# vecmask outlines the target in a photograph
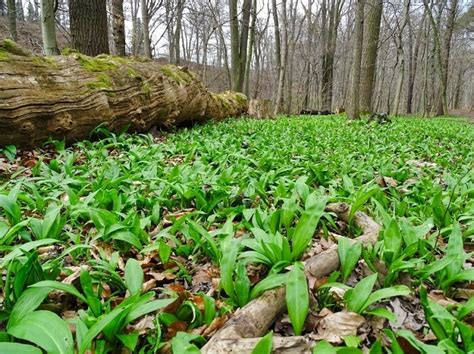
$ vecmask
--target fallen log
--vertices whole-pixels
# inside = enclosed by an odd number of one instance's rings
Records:
[[[144,132],[155,126],[175,126],[183,123],[209,120],[241,115],[247,110],[247,99],[243,94],[228,92],[217,94],[209,92],[196,75],[186,68],[169,65],[164,66],[154,61],[141,58],[126,58],[102,55],[94,58],[72,52],[60,56],[48,57],[33,56],[16,46],[14,42],[5,39],[0,45],[0,146],[11,144],[19,146],[32,147],[47,141],[50,137],[54,139],[65,139],[70,142],[88,138],[93,130],[100,125],[112,131],[118,131],[128,126],[133,131]]]
[[[266,333],[271,325],[286,308],[284,286],[264,292],[260,297],[253,300],[241,309],[237,310],[233,317],[211,338],[201,350],[203,354],[232,353],[235,346],[228,343],[237,343],[241,341],[246,344],[255,343]],[[339,268],[340,263],[336,244],[330,248],[312,257],[305,261],[305,271],[314,277],[319,278],[326,276]],[[356,212],[353,218],[354,224],[361,228],[363,234],[352,241],[359,242],[365,245],[373,244],[377,241],[381,226],[363,212]],[[293,339],[274,341],[273,353],[285,353],[286,348],[297,343],[298,352],[294,347],[294,353],[310,353],[310,345],[298,339],[302,337],[288,337]],[[345,203],[333,203],[326,206],[326,211],[335,213],[339,219],[349,222],[350,206]],[[241,349],[238,353],[251,353],[252,348]],[[229,351],[222,349],[227,347]]]

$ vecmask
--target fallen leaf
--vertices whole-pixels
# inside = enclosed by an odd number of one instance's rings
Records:
[[[356,313],[344,311],[334,313],[327,316],[320,322],[317,328],[317,334],[315,339],[322,340],[326,340],[332,343],[343,343],[343,337],[353,335],[357,335],[357,329],[365,323],[365,318]]]

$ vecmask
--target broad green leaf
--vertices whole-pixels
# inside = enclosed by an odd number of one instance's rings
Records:
[[[103,331],[105,327],[111,323],[127,309],[126,307],[117,307],[109,313],[101,318],[93,325],[88,330],[84,335],[82,339],[82,343],[79,348],[79,353],[82,354],[91,346],[93,339],[97,336]]]
[[[9,253],[4,257],[0,263],[0,269],[5,267],[11,260],[23,254],[23,252],[28,252],[39,247],[40,247],[59,242],[55,239],[42,239],[44,240],[31,241],[17,246]]]
[[[320,219],[324,212],[324,209],[326,205],[327,199],[322,197],[318,197],[315,192],[308,196],[306,203],[306,208],[299,220],[292,236],[292,256],[294,260],[299,260],[301,256],[308,246],[309,243],[312,239]]]
[[[363,279],[352,289],[346,292],[344,298],[347,303],[347,307],[349,311],[357,313],[361,313],[365,307],[364,306],[368,300],[369,296],[372,292],[374,286],[377,279],[378,274],[375,273]]]
[[[369,306],[384,299],[397,296],[407,296],[410,294],[410,290],[407,286],[401,285],[397,285],[388,288],[384,288],[376,291],[371,294],[370,295],[365,303],[360,311],[364,310]]]
[[[362,251],[362,244],[358,242],[352,242],[348,239],[342,236],[338,241],[338,252],[341,265],[343,278],[343,282],[346,282],[352,272],[357,264],[360,258]]]
[[[73,285],[51,280],[44,280],[46,281],[41,281],[32,285],[31,287],[34,288],[46,288],[50,290],[57,290],[65,292],[70,294],[76,297],[80,300],[85,303],[87,303],[86,299]]]
[[[255,285],[250,294],[250,298],[253,299],[260,295],[261,294],[265,291],[284,285],[287,282],[289,273],[285,273],[283,274],[273,274],[269,275]]]
[[[369,310],[364,313],[366,313],[370,315],[381,317],[388,319],[390,322],[394,322],[394,324],[397,320],[397,318],[394,313],[389,310],[385,308],[376,308],[378,309]]]
[[[0,353],[5,354],[42,354],[42,351],[38,348],[31,345],[26,344],[16,343],[0,342]]]
[[[172,346],[172,353],[193,354],[200,354],[201,352],[198,347],[191,342],[198,340],[202,338],[201,336],[195,334],[191,334],[183,332],[178,332],[176,336],[171,340]]]
[[[220,264],[221,278],[221,286],[229,297],[233,299],[235,298],[235,293],[233,277],[237,256],[238,255],[240,239],[233,239],[228,242],[226,246],[224,247]]]
[[[20,339],[32,342],[51,354],[64,354],[73,353],[74,345],[72,334],[67,323],[51,311],[39,311],[31,312],[22,317],[20,320],[8,329],[8,333],[13,336]]]
[[[307,280],[301,263],[295,263],[294,267],[289,273],[286,288],[286,301],[288,313],[295,335],[301,335],[309,309],[309,297]]]
[[[9,318],[7,328],[10,328],[16,324],[27,314],[36,310],[41,304],[47,296],[51,290],[44,288],[29,288],[24,291],[16,303],[11,312]]]
[[[334,347],[329,343],[325,340],[320,340],[322,341],[317,342],[313,348],[312,353],[315,354],[335,354],[338,352],[338,348]]]
[[[252,354],[270,354],[272,353],[273,341],[273,333],[271,330],[270,332],[260,339],[259,341],[252,351]]]
[[[136,259],[130,258],[127,262],[125,268],[125,282],[128,289],[131,295],[134,295],[140,293],[142,288],[144,276],[143,271],[140,264]]]
[[[130,311],[127,315],[125,321],[127,324],[147,314],[158,310],[167,306],[176,301],[176,298],[171,298],[167,299],[159,299],[148,302],[137,307],[132,305]]]

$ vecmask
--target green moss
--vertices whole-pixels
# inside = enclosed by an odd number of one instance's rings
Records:
[[[55,68],[57,67],[57,63],[54,58],[50,57],[35,56],[32,58],[32,62],[37,65],[46,66]]]
[[[97,81],[92,82],[87,84],[87,87],[91,90],[95,91],[100,90],[104,90],[111,89],[113,84],[112,80],[108,75],[104,74],[99,74],[97,77]]]
[[[150,83],[144,82],[141,87],[141,91],[146,95],[149,96],[151,93],[151,88],[149,84]]]
[[[0,49],[0,61],[7,61],[9,58],[9,53],[7,51]]]
[[[1,52],[5,52],[11,54],[21,56],[30,56],[31,54],[16,43],[13,41],[9,39],[4,39],[0,44],[0,50]],[[4,54],[3,56],[5,56],[5,53]]]
[[[115,70],[119,66],[111,61],[110,57],[94,57],[96,58],[85,56],[86,55],[77,54],[77,59],[82,67],[87,70],[93,72],[100,72],[108,70]]]
[[[61,55],[66,56],[68,56],[74,54],[78,54],[80,53],[76,50],[71,48],[65,48],[61,51]]]
[[[180,84],[187,84],[192,82],[194,78],[194,77],[191,73],[183,71],[183,70],[173,65],[165,65],[160,68],[160,72],[167,77]]]

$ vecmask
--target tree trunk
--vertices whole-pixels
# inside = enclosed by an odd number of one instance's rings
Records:
[[[132,130],[146,131],[154,125],[170,126],[188,122],[223,118],[239,115],[247,110],[247,98],[241,94],[228,92],[221,94],[210,93],[194,74],[184,69],[170,65],[160,66],[157,62],[109,57],[108,56],[93,58],[78,54],[53,57],[47,59],[25,55],[21,56],[8,53],[0,62],[0,75],[4,89],[0,93],[0,145],[14,144],[20,146],[32,147],[47,141],[49,137],[56,139],[65,139],[69,142],[87,138],[92,130],[101,124],[114,132],[129,125]],[[9,46],[0,46],[0,50],[6,51]]]
[[[10,34],[10,36],[13,41],[17,41],[18,39],[17,35],[16,14],[16,7],[15,0],[7,0],[8,21],[8,27]]]
[[[237,9],[238,1],[236,0],[229,0],[230,31],[231,39],[231,74],[232,86],[233,90],[238,90],[239,72],[240,63],[239,56],[239,50],[240,46],[238,13],[238,7]]]
[[[149,30],[149,18],[148,7],[146,1],[147,0],[140,0],[141,13],[142,23],[142,27],[144,43],[144,56],[148,58],[152,58],[151,49],[151,42]]]
[[[361,63],[363,39],[364,13],[364,0],[356,0],[356,7],[355,24],[354,35],[355,37],[353,55],[353,64],[350,97],[351,95],[350,103],[348,111],[348,118],[352,120],[360,118],[359,113],[359,94],[361,70]]]
[[[86,55],[95,56],[101,54],[109,54],[106,2],[103,0],[69,0],[70,28],[73,48]]]
[[[361,83],[360,109],[364,113],[372,112],[373,108],[373,93],[374,89],[376,68],[380,30],[383,7],[383,0],[370,0],[366,24],[367,37],[365,41],[365,59],[363,63]]]
[[[450,57],[451,49],[451,44],[455,23],[458,7],[458,0],[451,0],[450,6],[446,22],[446,29],[443,42],[442,60],[441,67],[441,98],[438,102],[437,111],[438,116],[444,115],[448,113],[447,95],[448,77],[448,73]]]
[[[182,27],[182,19],[184,8],[184,0],[178,0],[177,10],[176,25],[176,29],[174,35],[174,63],[179,65],[180,63],[180,43]]]
[[[112,7],[113,29],[113,36],[115,48],[117,55],[122,56],[126,55],[125,47],[126,49],[125,30],[125,24],[124,11],[123,0],[112,0]]]
[[[59,54],[56,38],[56,34],[54,6],[54,0],[41,0],[41,24],[43,44],[43,50],[45,55],[50,56]]]

